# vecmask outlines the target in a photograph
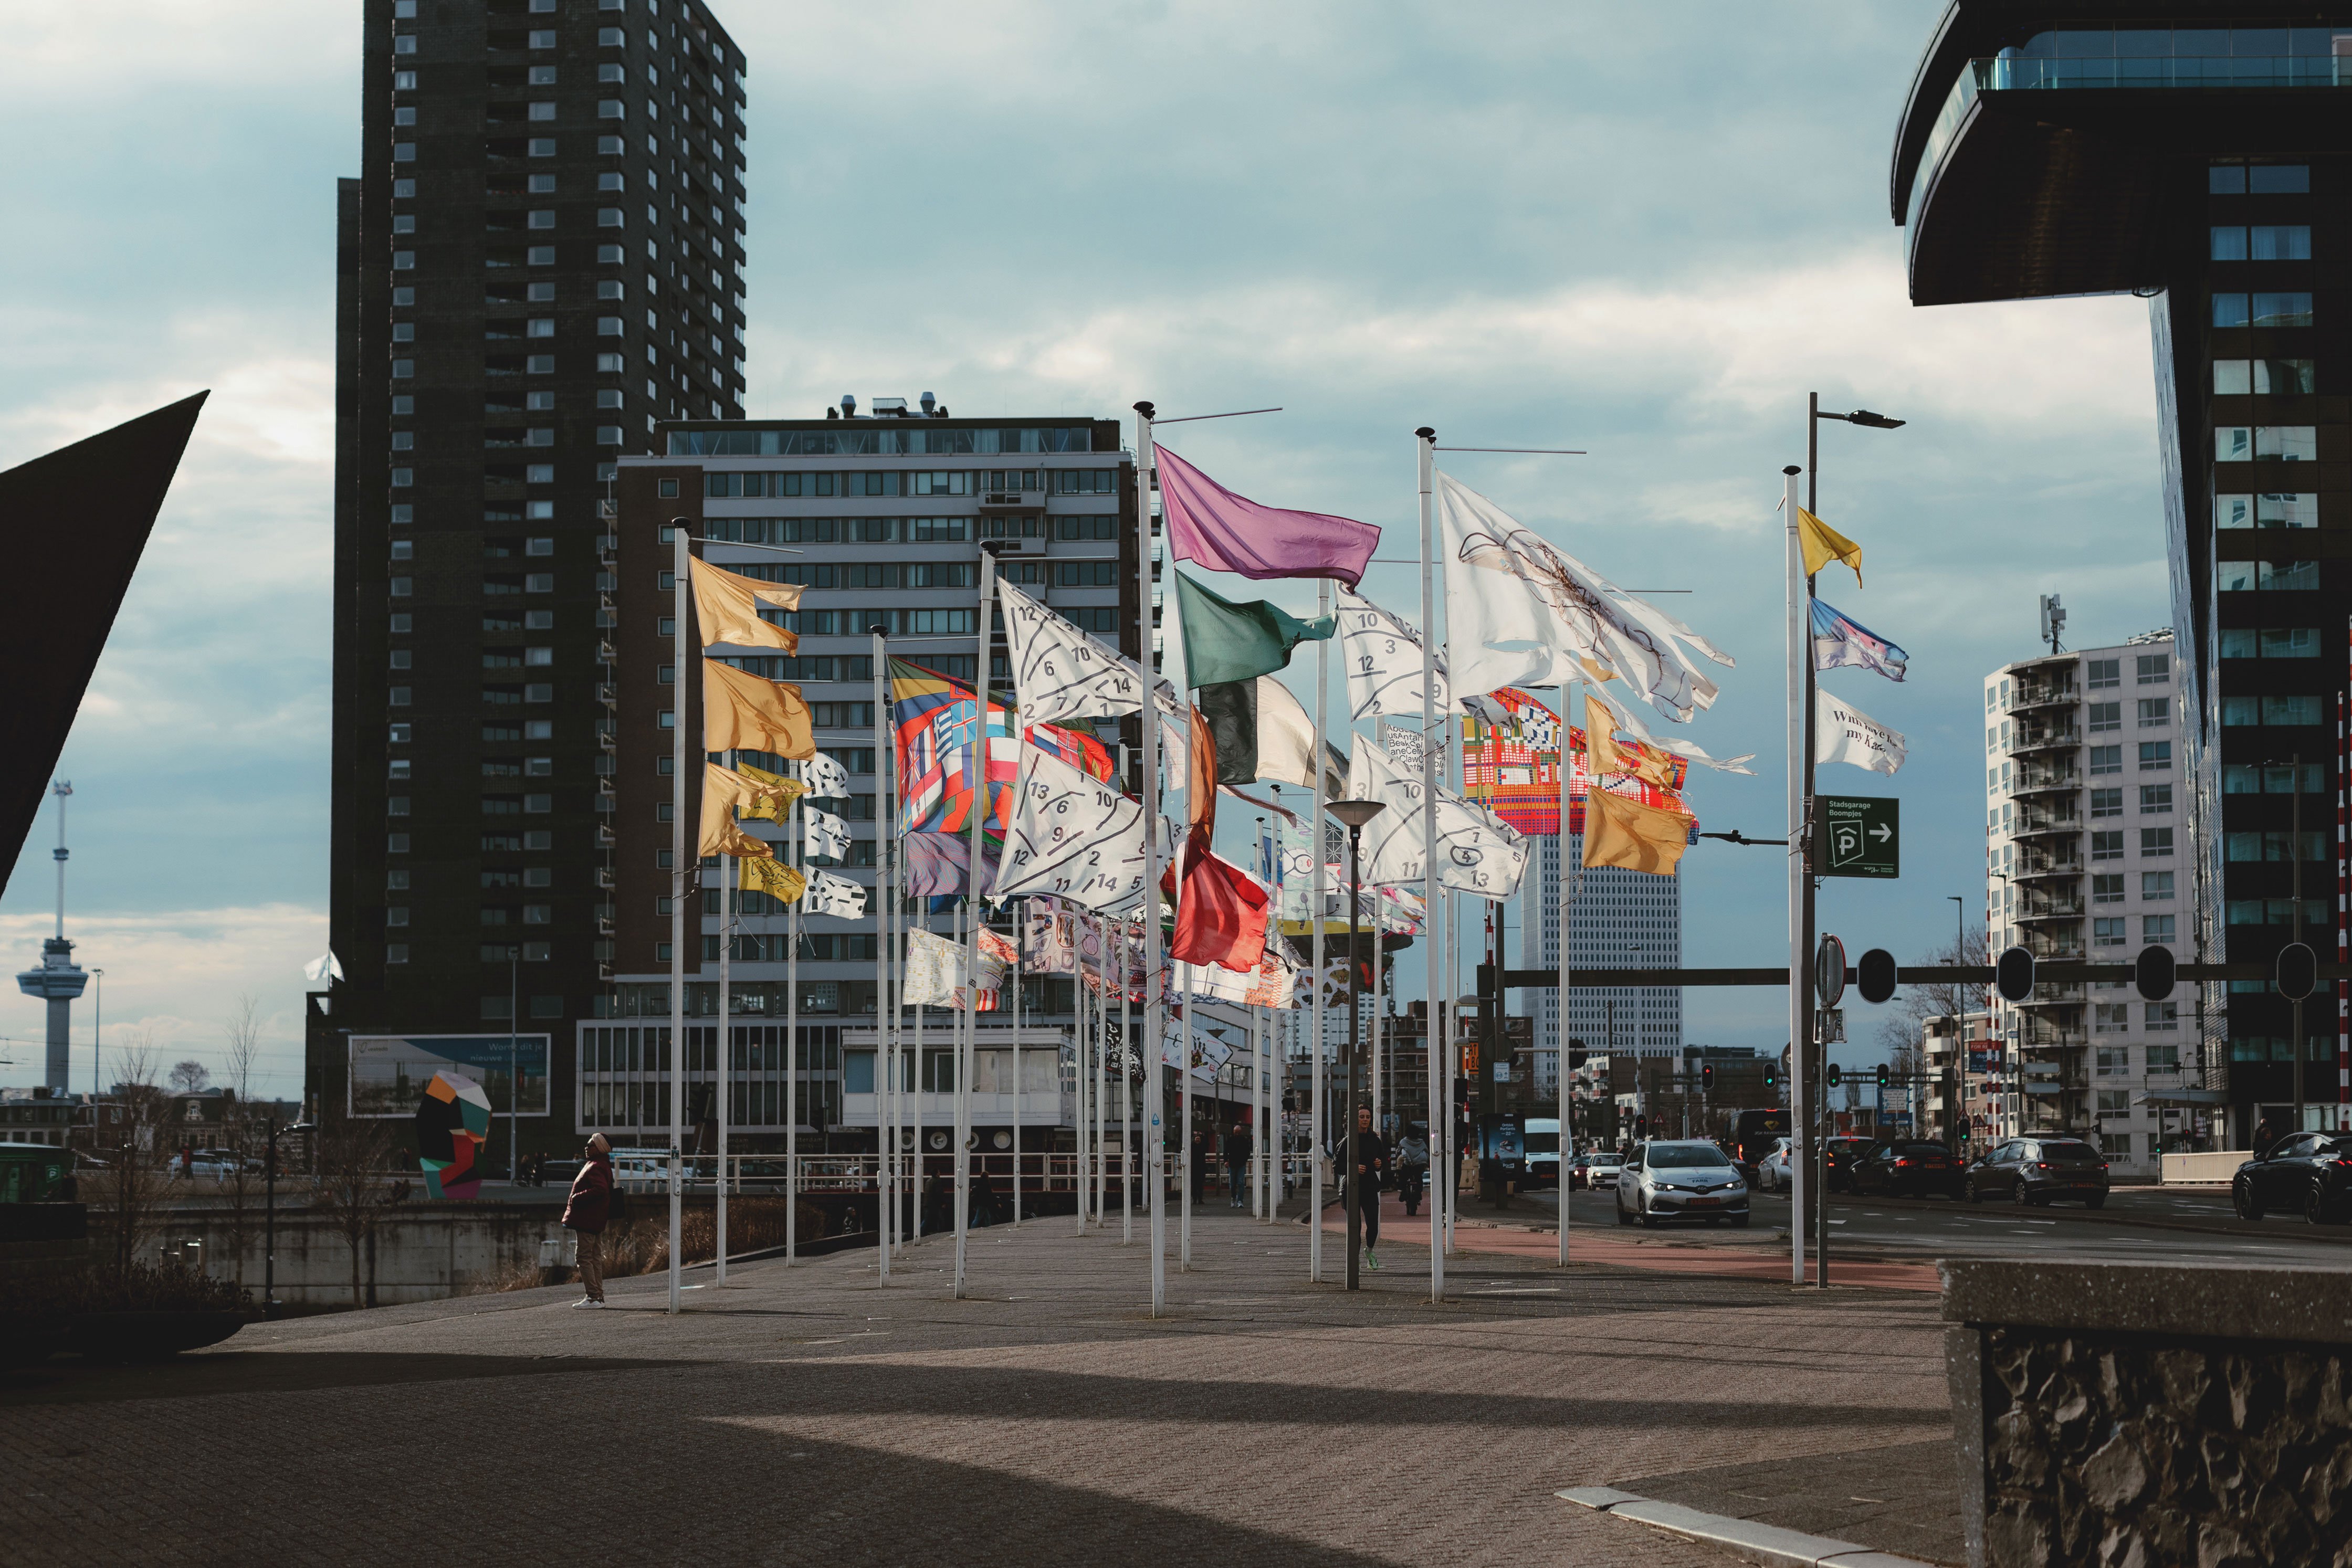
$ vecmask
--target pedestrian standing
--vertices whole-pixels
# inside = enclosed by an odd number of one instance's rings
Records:
[[[600,1133],[588,1139],[583,1161],[571,1186],[561,1224],[575,1232],[578,1270],[584,1296],[572,1305],[577,1308],[603,1308],[604,1304],[600,1239],[611,1216],[613,1182],[609,1139]]]
[[[1384,1139],[1372,1129],[1370,1107],[1359,1105],[1355,1130],[1348,1141],[1345,1166],[1349,1180],[1358,1183],[1358,1205],[1361,1220],[1366,1268],[1376,1271],[1381,1268],[1375,1250],[1379,1236],[1381,1199],[1389,1175],[1390,1155]]]
[[[1417,1217],[1430,1160],[1429,1146],[1425,1134],[1417,1124],[1409,1125],[1397,1149],[1396,1174],[1398,1187],[1408,1217]]]
[[[1243,1208],[1247,1202],[1247,1173],[1253,1148],[1253,1139],[1246,1125],[1236,1119],[1225,1135],[1223,1151],[1229,1187],[1229,1207]]]

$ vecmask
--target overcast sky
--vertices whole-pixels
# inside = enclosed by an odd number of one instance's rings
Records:
[[[1689,734],[1716,755],[1760,752],[1755,779],[1700,774],[1690,799],[1704,825],[1777,837],[1782,818],[1780,466],[1802,459],[1805,392],[1910,420],[1895,434],[1827,427],[1821,512],[1865,546],[1867,588],[1825,575],[1825,596],[1912,653],[1908,683],[1841,671],[1825,684],[1910,737],[1910,762],[1892,782],[1842,768],[1822,788],[1901,797],[1906,841],[1900,883],[1830,884],[1822,925],[1909,959],[1952,936],[1955,893],[1981,909],[1980,676],[2034,650],[2036,593],[2063,591],[2084,647],[2163,625],[2168,616],[2145,304],[2128,298],[1913,310],[1886,196],[1890,137],[1937,0],[1507,5],[1099,3],[887,7],[715,1],[750,57],[750,412],[810,417],[840,396],[938,394],[960,413],[1120,415],[1140,397],[1170,414],[1281,403],[1283,415],[1189,427],[1181,450],[1244,494],[1381,524],[1383,558],[1413,555],[1413,426],[1462,444],[1588,447],[1588,458],[1454,457],[1459,476],[1622,585],[1689,590],[1664,601],[1739,660]],[[358,5],[352,0],[81,0],[19,10],[0,63],[0,466],[14,464],[203,387],[214,392],[63,758],[76,789],[68,933],[110,977],[106,1026],[151,1029],[162,1059],[221,1059],[222,1019],[248,990],[268,1019],[265,1090],[298,1092],[303,963],[326,946],[334,180],[359,168]],[[1684,861],[1686,962],[1768,965],[1785,952],[1779,855],[1706,841]],[[52,807],[18,858],[0,909],[7,968],[33,964],[51,914]],[[1689,992],[1690,1040],[1777,1049],[1785,1038],[1780,992]],[[0,1083],[36,1081],[40,1004],[0,1000]],[[1375,567],[1366,591],[1410,613],[1419,594],[1411,568]],[[77,1008],[75,1087],[87,1086],[90,1008]]]

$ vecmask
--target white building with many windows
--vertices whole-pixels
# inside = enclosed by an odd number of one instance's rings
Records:
[[[2120,645],[2045,655],[2004,666],[1986,677],[1987,927],[1993,952],[2021,945],[2040,958],[2126,963],[2146,946],[2166,946],[2184,963],[2195,957],[2196,865],[2193,800],[2182,776],[2182,717],[2170,631],[2146,633]],[[2122,1174],[2155,1174],[2159,1147],[2186,1147],[2185,1113],[2146,1103],[2198,1082],[2196,1057],[2195,988],[2181,986],[2170,1000],[2146,1001],[2128,984],[2040,985],[2024,1004],[1994,1003],[2000,1083],[1989,1102],[1971,1087],[1961,1093],[1978,1119],[1976,1141],[2042,1130],[2094,1134]]]

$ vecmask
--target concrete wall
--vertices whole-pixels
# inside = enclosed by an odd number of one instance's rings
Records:
[[[2053,1563],[2261,1564],[2344,1561],[2352,1548],[2352,1325],[2341,1274],[2270,1269],[2012,1262],[1947,1262],[1944,1312],[1970,1568],[2037,1568]]]
[[[545,1203],[408,1203],[384,1212],[359,1260],[363,1301],[372,1306],[441,1299],[464,1292],[481,1278],[536,1260],[541,1239],[566,1236],[559,1225],[560,1205]],[[352,1252],[341,1234],[320,1214],[281,1205],[277,1217],[276,1289],[278,1301],[292,1306],[351,1307]],[[183,1255],[217,1278],[236,1278],[237,1265],[231,1249],[229,1217],[216,1208],[189,1206],[166,1217],[148,1256]],[[254,1234],[243,1259],[243,1282],[257,1302],[261,1299],[265,1263],[261,1218],[257,1207],[252,1219]]]

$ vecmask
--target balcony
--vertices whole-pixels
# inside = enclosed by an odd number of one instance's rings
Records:
[[[2014,880],[2028,881],[2053,878],[2078,878],[2084,874],[2084,865],[2078,853],[2074,855],[2041,853],[2028,853],[2019,857]],[[2070,841],[2058,841],[2063,847],[2079,850],[2079,844]]]
[[[2066,765],[2058,765],[2047,760],[2038,763],[2028,762],[2018,768],[2011,790],[2018,795],[2039,792],[2079,789],[2082,782],[2081,776],[2068,759]]]
[[[2079,701],[2079,691],[2072,680],[2055,681],[2038,680],[2029,677],[2019,677],[2012,686],[2012,697],[2004,711],[2013,716],[2023,715],[2036,710],[2058,706],[2071,706]]]
[[[2065,722],[2039,724],[2018,722],[2007,750],[2013,758],[2035,752],[2076,747],[2082,744],[2081,733],[2070,716]]]
[[[2041,835],[2078,833],[2083,829],[2083,820],[2071,800],[2063,810],[2053,810],[2046,804],[2040,809],[2030,807],[2019,813],[2013,831],[2020,838]]]
[[[2085,910],[2079,890],[2030,890],[2016,912],[2016,918],[2025,921],[2073,918],[2080,918]]]

